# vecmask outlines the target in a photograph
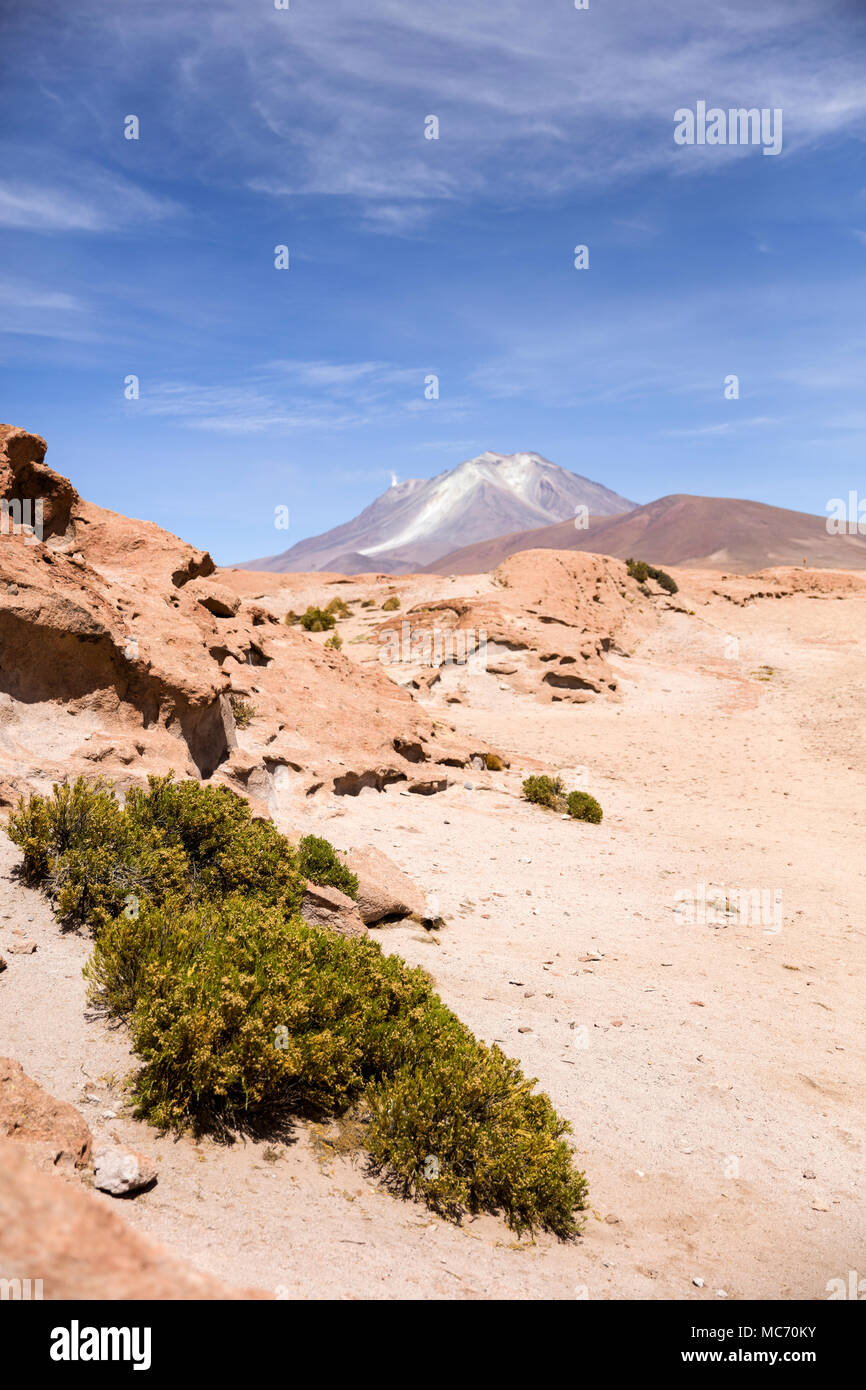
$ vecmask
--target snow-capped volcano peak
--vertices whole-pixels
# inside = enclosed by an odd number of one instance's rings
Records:
[[[581,504],[597,515],[612,515],[631,510],[632,503],[595,482],[565,470],[534,452],[503,454],[487,451],[429,479],[396,481],[354,520],[318,537],[302,542],[282,555],[254,565],[281,571],[306,571],[333,568],[355,573],[374,569],[404,571],[423,565],[457,548],[511,532],[553,524],[572,516]]]

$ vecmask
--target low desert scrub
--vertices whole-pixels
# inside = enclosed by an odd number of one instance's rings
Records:
[[[236,726],[240,729],[246,729],[251,724],[256,712],[254,706],[239,696],[233,695],[229,699]]]
[[[307,632],[320,632],[333,629],[336,625],[336,620],[332,612],[313,606],[309,606],[299,620],[300,624]]]
[[[522,787],[524,798],[531,802],[552,809],[559,809],[563,802],[563,783],[561,778],[552,778],[546,775],[533,775],[524,780]]]
[[[568,814],[573,818],[597,824],[602,822],[603,812],[600,803],[588,793],[576,790],[569,793],[566,799]]]
[[[385,601],[382,605],[382,611],[387,612],[399,610],[402,605],[398,596],[394,595],[385,600]]]
[[[8,825],[31,881],[57,885],[58,912],[93,926],[97,940],[86,972],[92,1002],[108,1015],[126,1021],[141,1065],[133,1083],[139,1114],[165,1130],[280,1136],[296,1114],[353,1118],[361,1128],[372,1164],[390,1187],[456,1220],[465,1212],[499,1212],[517,1233],[542,1226],[564,1239],[575,1234],[588,1191],[567,1140],[570,1129],[513,1059],[481,1042],[442,1004],[427,973],[387,954],[370,938],[351,939],[302,921],[298,913],[306,877],[355,893],[358,884],[326,841],[307,835],[295,849],[268,821],[253,820],[247,803],[227,789],[169,778],[150,778],[148,791],[131,791],[122,809],[108,785],[77,783],[20,802]]]
[[[50,796],[21,800],[9,820],[8,835],[24,854],[23,872],[29,881],[44,884],[62,921],[71,925],[87,924],[97,933],[133,901],[134,911],[172,899],[197,901],[239,892],[291,912],[300,906],[308,876],[300,870],[297,852],[269,821],[253,819],[248,803],[226,787],[205,787],[194,781],[176,783],[171,775],[149,778],[148,790],[131,789],[122,809],[112,789],[100,779],[90,785],[81,777],[71,786],[55,786]]]
[[[498,755],[488,752],[485,756],[485,766],[488,771],[501,771],[505,770],[505,765],[502,760]]]
[[[678,586],[675,581],[667,572],[649,564],[643,561],[628,559],[626,563],[630,577],[634,578],[641,586],[645,586],[647,578],[655,580],[667,593],[674,594],[678,592]],[[648,593],[652,592],[644,588],[644,592]]]
[[[351,609],[346,601],[339,597],[334,597],[327,605],[325,611],[339,619],[345,619],[351,617]]]
[[[544,808],[568,814],[573,818],[597,824],[601,822],[603,814],[600,804],[594,797],[582,791],[573,791],[566,794],[562,778],[552,778],[546,775],[535,775],[528,778],[521,784],[525,799]]]
[[[332,650],[341,650],[343,645],[343,640],[335,631],[324,643],[325,648]]]

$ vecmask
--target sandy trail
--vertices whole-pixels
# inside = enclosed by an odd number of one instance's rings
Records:
[[[45,901],[7,878],[17,852],[1,845],[0,950],[10,963],[0,980],[0,1047],[53,1093],[79,1105],[89,1122],[160,1158],[158,1186],[121,1209],[130,1222],[227,1281],[276,1290],[289,1297],[532,1298],[823,1298],[828,1280],[864,1270],[863,1133],[863,855],[866,758],[863,743],[866,599],[820,600],[799,596],[740,607],[714,599],[691,617],[670,612],[628,659],[617,659],[623,702],[546,706],[501,690],[495,678],[479,677],[469,704],[447,705],[438,686],[429,703],[464,734],[474,734],[513,759],[508,774],[469,773],[445,793],[430,797],[368,791],[355,798],[314,798],[315,827],[340,847],[374,842],[436,895],[448,925],[436,936],[409,926],[383,930],[383,945],[431,971],[444,998],[479,1035],[519,1057],[571,1122],[593,1202],[582,1239],[566,1246],[546,1236],[520,1242],[492,1216],[456,1228],[381,1191],[358,1158],[338,1156],[306,1125],[286,1148],[172,1141],[126,1116],[98,1119],[123,1104],[118,1082],[132,1063],[123,1035],[86,1016],[80,970],[90,947],[81,936],[59,934]],[[736,921],[684,924],[674,914],[676,895],[701,885],[782,893],[782,929]],[[519,800],[521,768],[585,769],[586,785],[605,806],[601,827],[566,822]],[[7,954],[16,926],[38,940],[33,957]],[[740,640],[737,660],[724,659],[727,636]]]

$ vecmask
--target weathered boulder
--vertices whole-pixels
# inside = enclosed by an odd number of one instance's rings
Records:
[[[402,870],[383,852],[373,847],[345,851],[340,857],[349,869],[357,875],[359,884],[356,905],[362,920],[369,925],[391,919],[410,917],[420,921],[428,920],[429,915],[424,894],[406,873]]]

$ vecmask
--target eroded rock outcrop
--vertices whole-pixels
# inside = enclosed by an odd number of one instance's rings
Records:
[[[0,805],[78,773],[102,774],[124,787],[173,768],[179,777],[219,778],[287,822],[302,818],[305,798],[321,787],[341,794],[418,777],[403,749],[421,747],[428,763],[462,760],[461,750],[443,742],[430,717],[380,669],[363,672],[340,651],[325,650],[300,629],[286,626],[266,603],[251,601],[243,574],[216,571],[211,557],[151,523],[136,521],[83,502],[69,482],[44,465],[45,440],[5,425],[0,428],[0,498],[40,501],[44,522],[43,539],[16,522],[13,510],[0,537]],[[244,706],[240,728],[233,711]]]

